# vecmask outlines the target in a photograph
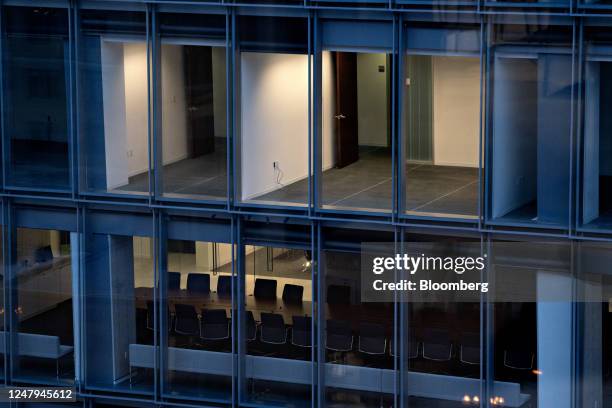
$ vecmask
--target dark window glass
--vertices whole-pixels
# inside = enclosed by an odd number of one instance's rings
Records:
[[[69,51],[68,16],[67,10],[41,7],[8,7],[3,7],[4,19],[4,89],[5,93],[4,116],[8,151],[7,184],[19,187],[33,187],[49,189],[66,189],[70,187],[68,103]]]
[[[76,247],[78,235],[65,231],[22,228],[16,228],[16,258],[13,265],[14,283],[16,296],[13,300],[16,326],[12,334],[13,375],[16,380],[27,382],[40,382],[52,384],[71,384],[75,377],[75,332],[73,322],[74,304],[73,289],[73,267],[72,248]]]
[[[585,228],[594,229],[612,229],[612,122],[607,112],[612,105],[612,40],[608,27],[603,26],[595,27],[585,27],[584,36],[586,40],[583,65],[584,85],[584,118],[582,127],[583,137],[582,178],[581,223]]]
[[[118,231],[117,222],[110,233],[100,232],[90,233],[85,237],[84,260],[84,303],[83,308],[84,331],[83,354],[86,361],[85,368],[86,386],[93,389],[114,390],[146,394],[152,392],[154,383],[156,351],[154,347],[154,339],[157,323],[148,302],[153,299],[154,248],[152,238],[144,236],[123,235],[123,231]]]
[[[543,225],[566,225],[568,221],[569,192],[572,76],[572,27],[541,24],[512,24],[494,25],[489,64],[492,75],[490,102],[490,133],[492,138],[490,179],[491,183],[491,218],[505,222],[533,223]]]

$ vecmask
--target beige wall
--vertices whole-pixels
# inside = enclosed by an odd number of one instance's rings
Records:
[[[434,165],[446,165],[472,167],[478,167],[480,80],[480,72],[479,59],[475,57],[433,57],[433,125]]]

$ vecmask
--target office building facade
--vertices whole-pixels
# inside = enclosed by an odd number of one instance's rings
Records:
[[[79,400],[65,406],[210,407],[612,407],[610,270],[612,253],[612,124],[606,103],[612,96],[612,5],[605,0],[529,1],[448,0],[227,0],[209,1],[3,0],[0,9],[1,88],[2,332],[0,378],[5,385],[74,386]],[[415,299],[400,294],[385,302],[367,302],[362,293],[363,244],[385,242],[398,252],[435,244],[455,254],[462,244],[489,258],[479,278],[492,288],[473,299]]]

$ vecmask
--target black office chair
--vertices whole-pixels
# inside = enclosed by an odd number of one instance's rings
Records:
[[[150,330],[154,330],[154,301],[147,301],[146,320],[146,328]],[[167,319],[168,331],[172,331],[172,326],[173,320],[168,305],[166,305],[167,313]]]
[[[36,249],[35,254],[35,262],[38,263],[42,263],[50,261],[53,259],[53,255],[51,246],[47,244],[47,246],[40,247]]]
[[[329,285],[327,289],[326,302],[331,305],[349,305],[351,297],[351,288],[348,286],[331,284],[333,285]]]
[[[304,287],[299,285],[285,284],[283,290],[282,298],[284,302],[292,304],[301,304],[303,299]]]
[[[197,313],[194,306],[190,305],[180,304],[175,304],[174,309],[175,307],[175,333],[183,335],[194,336],[199,336],[199,330],[200,326]]]
[[[479,333],[471,332],[466,332],[461,335],[459,354],[459,359],[461,363],[471,365],[480,365],[480,337]]]
[[[219,340],[228,339],[230,336],[230,330],[229,321],[225,309],[209,309],[207,310],[202,310],[201,327],[201,338],[205,340]]]
[[[384,355],[386,350],[386,340],[384,335],[385,331],[384,325],[375,323],[363,322],[360,324],[359,341],[358,350],[364,354],[375,355]]]
[[[168,272],[168,283],[167,288],[172,291],[172,290],[176,291],[180,290],[181,274],[178,272]]]
[[[277,280],[257,278],[255,281],[254,293],[254,297],[259,300],[276,300]]]
[[[307,316],[292,316],[292,338],[291,343],[296,346],[301,347],[312,347],[312,321],[311,317]]]
[[[529,350],[518,347],[518,348],[511,350],[504,350],[504,366],[511,369],[518,370],[533,370],[534,364],[535,354]]]
[[[425,329],[423,332],[423,342],[422,346],[423,350],[423,358],[435,361],[449,361],[452,357],[452,343],[450,339],[450,335],[448,331],[444,329]]]
[[[217,285],[217,295],[220,297],[231,297],[231,292],[232,286],[231,288],[232,277],[229,275],[220,275],[218,276]]]
[[[256,340],[257,332],[257,325],[253,315],[252,311],[246,311],[245,324],[245,328],[246,340],[248,341],[252,341]]]
[[[408,359],[415,359],[419,357],[420,343],[416,339],[412,333],[409,338],[406,351]],[[390,339],[389,348],[389,353],[391,357],[395,357],[397,353],[396,354],[396,349],[394,341]]]
[[[285,344],[287,340],[287,332],[282,315],[273,313],[261,313],[261,328],[260,339],[262,343],[277,344]]]
[[[335,320],[331,319],[327,320],[326,329],[326,349],[337,352],[347,352],[352,350],[353,346],[353,337],[351,330],[350,322],[342,320]]]
[[[191,294],[198,295],[206,295],[210,293],[210,274],[189,273],[187,277],[187,292]]]

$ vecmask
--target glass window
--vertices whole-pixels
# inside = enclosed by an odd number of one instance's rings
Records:
[[[471,218],[478,216],[479,203],[480,129],[480,28],[479,24],[448,25],[414,22],[405,27],[406,51],[404,58],[404,75],[402,80],[403,100],[402,117],[404,152],[405,159],[400,165],[405,185],[405,210],[406,214]]]
[[[482,357],[481,336],[481,311],[480,300],[486,295],[478,291],[439,291],[419,288],[415,291],[399,293],[403,312],[404,332],[398,340],[400,353],[404,368],[403,385],[403,399],[408,406],[428,407],[440,407],[481,406],[482,393],[481,364]],[[481,246],[479,238],[473,241],[458,237],[410,236],[406,235],[403,253],[413,257],[441,257],[445,259],[477,258],[481,256]],[[482,272],[476,268],[464,271],[462,275],[434,266],[430,269],[424,267],[408,276],[413,271],[401,271],[399,276],[404,276],[420,286],[424,279],[434,282],[447,283],[459,281],[477,283],[482,282]]]
[[[143,194],[149,192],[149,103],[146,32],[145,12],[105,11],[82,9],[80,13],[80,40],[78,68],[80,73],[79,95],[82,168],[84,172],[81,186],[85,191],[136,194]]]
[[[164,393],[167,397],[190,399],[204,399],[219,402],[230,402],[232,397],[233,356],[232,303],[232,245],[223,243],[183,240],[167,240],[166,304],[166,370],[164,384]],[[147,305],[148,310],[153,307],[153,300],[148,300]]]
[[[4,6],[3,10],[4,40],[3,52],[4,68],[4,89],[5,95],[4,114],[8,163],[6,163],[7,177],[6,183],[11,186],[66,190],[70,188],[70,162],[68,110],[69,47],[68,14],[66,9],[55,8]]]
[[[324,319],[319,322],[324,350],[324,378],[323,391],[326,405],[333,406],[370,407],[393,406],[396,381],[395,358],[398,348],[393,342],[395,335],[395,309],[392,302],[367,302],[362,297],[363,292],[361,275],[362,255],[359,248],[363,242],[390,242],[393,247],[393,235],[382,234],[371,231],[328,231],[324,236],[324,250],[321,255],[321,298],[320,305]],[[334,248],[335,243],[340,243],[344,248]]]
[[[241,16],[238,21],[239,43],[239,79],[240,83],[239,118],[240,135],[239,152],[239,199],[244,202],[290,205],[304,205],[308,204],[309,164],[309,129],[308,104],[309,86],[308,28],[307,19]]]
[[[544,225],[566,225],[568,221],[569,205],[569,194],[572,75],[572,26],[546,24],[536,19],[523,24],[500,24],[492,26],[492,40],[489,63],[492,76],[489,117],[490,121],[489,131],[492,137],[490,178],[491,182],[490,218],[504,222],[534,223]]]
[[[578,313],[577,318],[579,335],[577,343],[578,364],[577,375],[580,387],[578,405],[583,406],[591,406],[608,407],[612,406],[612,397],[607,391],[612,385],[610,357],[612,352],[612,285],[612,280],[607,266],[611,264],[612,248],[609,243],[584,243],[576,244],[579,262],[577,275],[578,281],[577,287]]]
[[[161,68],[161,124],[162,146],[161,163],[157,163],[162,170],[162,191],[166,197],[188,197],[221,199],[227,197],[227,118],[225,24],[225,15],[160,14],[161,46],[160,50]]]
[[[272,246],[257,246],[247,245],[244,250],[245,262],[243,301],[245,313],[242,325],[245,374],[244,382],[245,402],[250,404],[277,405],[297,407],[310,407],[313,369],[312,361],[313,355],[313,292],[311,267],[312,263],[311,251],[304,249],[295,249]]]
[[[586,41],[583,64],[584,88],[583,152],[582,163],[583,170],[582,179],[583,183],[582,192],[582,225],[586,228],[612,228],[612,124],[606,111],[612,102],[612,37],[608,26],[584,26],[584,37]]]
[[[355,52],[323,50],[322,58],[322,144],[320,200],[323,208],[332,209],[348,209],[370,211],[390,211],[392,206],[391,103],[391,56],[384,52]]]
[[[89,223],[91,230],[84,238],[84,345],[86,386],[91,389],[114,390],[136,393],[152,393],[156,368],[155,331],[158,327],[148,303],[154,299],[154,252],[153,239],[145,235],[151,227],[151,219],[134,215],[129,219],[112,214],[104,214],[104,216],[92,215]],[[134,226],[142,235],[133,235],[126,229],[121,230],[121,226]]]
[[[490,398],[497,401],[499,405],[513,406],[530,405],[534,407],[562,406],[567,407],[571,406],[572,367],[573,356],[572,347],[572,292],[574,284],[570,272],[570,246],[564,243],[505,242],[491,241],[492,255],[490,259],[489,277],[492,287],[489,297],[492,321],[491,334],[491,345],[493,376],[494,382]]]
[[[16,228],[16,251],[13,266],[13,279],[16,297],[12,299],[14,306],[14,317],[15,326],[12,337],[13,376],[17,381],[59,384],[71,384],[75,377],[75,328],[73,318],[74,311],[73,292],[73,266],[72,248],[76,247],[77,234],[65,231],[25,228]]]

